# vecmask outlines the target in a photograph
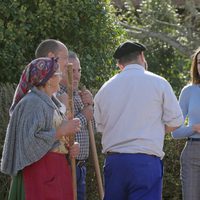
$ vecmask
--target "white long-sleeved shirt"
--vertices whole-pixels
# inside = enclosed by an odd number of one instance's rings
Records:
[[[120,73],[116,75],[103,85],[94,98],[94,114],[97,130],[102,133],[102,144],[104,153],[111,151],[123,153],[143,153],[157,156],[162,158],[164,155],[163,146],[165,131],[164,125],[167,125],[171,127],[175,127],[180,126],[183,122],[183,116],[177,100],[169,83],[163,78],[150,72],[144,70],[142,66],[135,64],[125,66],[125,69]]]

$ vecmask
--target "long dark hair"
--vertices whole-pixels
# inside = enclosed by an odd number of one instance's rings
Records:
[[[191,72],[191,80],[192,84],[200,84],[200,77],[197,66],[197,57],[200,53],[200,46],[195,52],[192,57]]]

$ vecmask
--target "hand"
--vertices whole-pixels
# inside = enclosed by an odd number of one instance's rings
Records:
[[[86,106],[82,109],[81,113],[86,117],[87,121],[94,119],[93,118],[93,107],[91,105],[87,105],[89,106]]]
[[[84,91],[80,91],[79,94],[82,100],[83,104],[87,106],[88,105],[93,105],[93,97],[92,93],[88,90],[82,90]]]
[[[74,118],[74,119],[66,121],[67,120],[63,120],[60,126],[57,130],[56,133],[56,137],[59,138],[63,136],[68,136],[73,135],[77,132],[79,132],[81,127],[80,122],[81,121],[77,118]]]
[[[69,151],[70,157],[74,158],[77,157],[80,152],[80,144],[77,142],[76,142],[70,147]]]
[[[178,128],[180,127],[170,127],[166,125],[165,126],[165,133],[169,133],[177,129]]]
[[[200,124],[194,124],[192,127],[192,131],[199,133],[200,133]]]

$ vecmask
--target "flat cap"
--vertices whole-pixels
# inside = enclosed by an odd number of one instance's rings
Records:
[[[124,43],[123,43],[118,47],[114,53],[113,57],[116,59],[119,59],[124,56],[130,53],[137,52],[137,51],[139,52],[147,50],[145,49],[147,48],[143,45],[139,43],[128,41]]]

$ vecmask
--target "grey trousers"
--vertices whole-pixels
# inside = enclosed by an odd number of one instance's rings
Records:
[[[187,141],[187,142],[181,154],[181,172],[182,190],[183,200],[200,200],[200,141]]]

